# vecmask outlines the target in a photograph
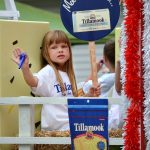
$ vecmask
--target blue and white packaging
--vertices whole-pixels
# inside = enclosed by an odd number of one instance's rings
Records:
[[[109,148],[108,126],[108,100],[106,99],[100,99],[94,98],[96,99],[76,98],[69,98],[68,101],[68,109],[70,128],[72,146],[72,150],[108,150]]]

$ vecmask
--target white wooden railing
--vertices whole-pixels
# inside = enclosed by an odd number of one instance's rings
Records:
[[[65,98],[51,97],[53,98],[47,97],[1,97],[0,100],[0,105],[19,105],[19,136],[17,137],[0,137],[0,144],[19,144],[19,150],[31,150],[33,144],[69,144],[72,142],[71,141],[70,137],[34,137],[34,105],[39,104],[65,104],[67,103],[67,99]],[[109,140],[109,144],[112,145],[123,145],[123,141],[122,138],[110,138]],[[121,99],[113,98],[109,98],[109,101],[110,105],[113,104],[119,104],[121,103]]]

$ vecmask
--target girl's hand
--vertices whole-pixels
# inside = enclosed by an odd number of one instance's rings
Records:
[[[98,87],[92,87],[90,88],[88,94],[87,92],[87,96],[92,97],[99,97],[99,96],[101,92],[100,91],[100,85],[96,86]]]
[[[14,50],[12,55],[12,59],[18,66],[20,63],[20,56],[22,52],[19,48],[18,48]],[[27,54],[24,62],[22,66],[22,69],[27,68],[29,68],[29,60]]]
[[[97,64],[97,71],[101,70],[104,63],[104,61],[105,60],[101,59],[99,60],[98,60],[96,64]]]

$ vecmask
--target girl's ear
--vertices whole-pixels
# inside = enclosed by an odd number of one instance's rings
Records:
[[[104,57],[104,63],[106,67],[109,67],[110,63],[107,57]]]
[[[103,56],[104,64],[107,63],[108,60],[106,56]]]

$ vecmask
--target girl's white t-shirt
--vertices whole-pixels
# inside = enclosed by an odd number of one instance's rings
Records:
[[[110,89],[111,89],[114,84],[115,78],[115,73],[106,73],[103,75],[99,78],[98,77],[98,82],[100,85],[100,94],[101,92],[100,97],[108,97],[108,93]],[[84,93],[88,93],[89,90],[92,86],[92,80],[87,81],[89,82],[85,82],[84,86],[83,84],[83,89]]]
[[[44,104],[42,108],[41,117],[41,129],[44,130],[69,130],[69,123],[68,114],[68,110],[66,105],[48,104]],[[37,87],[33,87],[31,88],[33,93],[38,96],[45,97],[61,97],[63,96],[59,83],[57,82],[55,73],[53,68],[49,65],[46,66],[37,73],[33,75],[38,78],[38,83]],[[66,92],[66,96],[68,97],[72,97],[72,89],[70,81],[68,76],[66,72],[59,71],[60,74],[62,78],[63,82],[65,86]]]

